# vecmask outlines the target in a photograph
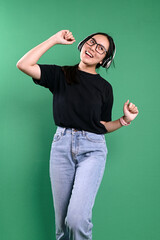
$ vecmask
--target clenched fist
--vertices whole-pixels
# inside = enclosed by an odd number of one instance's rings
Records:
[[[139,113],[138,108],[134,105],[136,104],[131,103],[130,104],[128,99],[127,102],[124,103],[123,109],[124,115],[124,119],[128,122],[129,122],[135,119],[135,118],[138,114]]]
[[[62,30],[60,31],[53,35],[53,36],[55,39],[58,45],[59,44],[72,44],[76,41],[72,34],[73,33],[68,30]]]

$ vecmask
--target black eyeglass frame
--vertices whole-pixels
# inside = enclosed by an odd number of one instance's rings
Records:
[[[95,49],[98,53],[102,55],[102,54],[106,52],[107,54],[108,52],[103,45],[97,43],[95,39],[91,37],[91,38],[89,38],[86,42],[86,44],[89,44],[87,45],[92,46],[96,44],[96,48]],[[105,49],[103,53],[99,53],[97,50],[97,47],[98,45],[103,47]],[[92,44],[87,43],[90,39],[91,40],[92,38],[94,40],[94,43]]]

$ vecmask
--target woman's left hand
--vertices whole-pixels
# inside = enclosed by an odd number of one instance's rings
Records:
[[[129,103],[129,100],[126,100],[128,101],[124,103],[123,111],[124,113],[124,119],[128,122],[129,122],[135,119],[139,112],[137,107],[132,103]]]

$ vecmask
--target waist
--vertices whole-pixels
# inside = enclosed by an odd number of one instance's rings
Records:
[[[85,136],[87,134],[85,133],[90,133],[94,135],[106,135],[103,133],[96,133],[84,130],[74,128],[66,127],[57,126],[57,128],[56,132],[64,132],[62,133],[66,132],[66,131],[74,134],[74,132],[79,133],[80,133]]]

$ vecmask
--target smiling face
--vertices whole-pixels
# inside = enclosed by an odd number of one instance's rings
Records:
[[[96,66],[99,62],[101,64],[103,60],[106,55],[106,52],[105,52],[102,54],[101,54],[96,51],[96,47],[97,45],[95,44],[91,46],[89,45],[85,42],[81,50],[80,57],[81,59],[80,66],[92,69],[92,71],[95,71]],[[108,51],[109,47],[109,41],[107,37],[101,34],[98,34],[91,37],[94,38],[97,43],[103,45],[104,49]],[[92,56],[92,57],[87,54],[86,51],[88,51]]]

